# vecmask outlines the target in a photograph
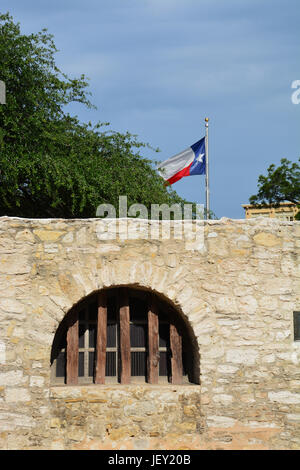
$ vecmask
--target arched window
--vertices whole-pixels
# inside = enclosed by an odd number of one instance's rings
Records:
[[[191,332],[174,307],[154,293],[135,288],[121,287],[105,289],[84,299],[69,312],[61,323],[54,338],[51,357],[52,383],[80,384],[93,383],[99,384],[110,383],[127,384],[137,382],[159,383],[164,382],[179,384],[186,382],[196,382],[195,377],[196,365],[193,350],[194,343]]]

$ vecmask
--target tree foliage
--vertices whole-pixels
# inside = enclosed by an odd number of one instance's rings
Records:
[[[263,205],[270,204],[275,206],[282,202],[288,201],[298,205],[300,210],[300,157],[297,164],[286,159],[281,159],[281,165],[277,167],[273,164],[269,166],[267,176],[260,175],[258,179],[258,194],[251,196],[249,200],[251,204],[258,205]],[[300,213],[299,211],[296,218],[300,219]]]
[[[52,36],[45,29],[35,34],[25,35],[21,33],[20,25],[8,14],[0,14],[0,79],[6,83],[7,97],[7,104],[0,106],[0,215],[27,217],[95,217],[97,206],[102,203],[110,203],[118,207],[118,195],[127,195],[128,205],[141,202],[149,209],[151,203],[162,204],[185,203],[175,191],[164,187],[162,178],[158,175],[153,166],[154,162],[141,156],[141,150],[149,145],[137,141],[136,136],[129,133],[121,133],[108,130],[108,123],[99,123],[95,125],[80,122],[77,116],[72,116],[66,112],[66,105],[73,102],[78,102],[90,108],[92,107],[87,89],[88,84],[84,74],[73,80],[57,68],[54,57],[57,51]]]

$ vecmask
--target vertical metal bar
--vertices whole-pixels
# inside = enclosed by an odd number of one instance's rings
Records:
[[[85,381],[88,377],[88,373],[89,357],[88,351],[89,343],[89,333],[88,314],[88,305],[86,305],[85,309],[84,322],[85,320],[84,327],[85,325],[84,340],[84,353],[83,351],[84,357],[84,375]]]
[[[206,130],[205,135],[205,145],[206,171],[206,219],[208,220],[210,217],[210,198],[209,177],[209,149],[208,142],[209,126],[208,121],[209,123],[209,118],[205,118],[205,126]]]

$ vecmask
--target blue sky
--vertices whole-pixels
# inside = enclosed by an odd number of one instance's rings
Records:
[[[244,218],[243,203],[248,203],[249,197],[256,192],[258,175],[264,174],[271,163],[279,164],[282,157],[295,161],[300,155],[300,106],[292,103],[292,82],[300,79],[300,0],[66,0],[1,0],[1,12],[9,11],[24,33],[36,32],[46,27],[54,37],[58,52],[56,59],[58,66],[72,78],[85,74],[90,80],[91,101],[97,106],[97,111],[75,106],[70,109],[83,121],[110,122],[110,129],[138,134],[138,139],[160,149],[159,155],[145,151],[145,156],[155,159],[164,160],[186,148],[205,134],[204,117],[210,117],[210,176],[211,208],[218,217]],[[177,182],[173,187],[183,198],[200,203],[205,203],[205,180],[203,176],[192,176]]]

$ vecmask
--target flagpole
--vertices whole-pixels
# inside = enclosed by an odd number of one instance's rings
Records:
[[[209,190],[209,155],[208,150],[209,152],[208,145],[208,136],[209,126],[208,121],[209,123],[209,118],[205,117],[205,126],[206,130],[205,135],[205,148],[206,166],[205,164],[206,172],[206,219],[208,220],[210,217],[209,212],[210,214],[210,206],[209,195],[210,197]]]

